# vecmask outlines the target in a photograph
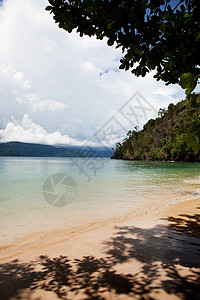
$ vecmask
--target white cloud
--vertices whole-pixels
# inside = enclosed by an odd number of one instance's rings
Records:
[[[58,28],[50,14],[44,9],[48,4],[48,0],[4,0],[0,10],[0,122],[0,126],[4,133],[4,140],[13,137],[8,129],[20,131],[24,139],[28,140],[28,133],[21,124],[10,123],[11,115],[17,120],[22,120],[26,114],[47,133],[42,136],[51,134],[53,141],[62,139],[70,136],[74,142],[81,140],[90,140],[95,141],[94,134],[112,115],[112,111],[118,112],[119,108],[138,90],[157,110],[161,107],[167,107],[170,102],[175,102],[184,97],[184,92],[176,85],[167,87],[161,82],[157,82],[151,73],[144,78],[134,77],[130,72],[120,71],[118,69],[121,50],[108,47],[105,39],[101,41],[85,36],[81,38],[74,31],[70,34]],[[40,141],[40,134],[36,130],[30,131],[32,139]],[[121,115],[116,114],[117,118],[129,129],[133,129]],[[51,140],[49,136],[47,143]]]
[[[46,109],[52,111],[54,111],[58,109],[62,109],[68,106],[68,105],[54,100],[48,99],[42,99],[42,97],[36,93],[29,93],[22,98],[16,98],[17,102],[21,104],[23,103],[30,107],[32,111],[42,110]]]
[[[92,72],[98,74],[104,71],[98,68],[90,61],[84,61],[86,62],[81,62],[82,67],[87,71]]]
[[[67,135],[61,135],[61,133],[57,131],[56,131],[52,133],[47,133],[40,125],[36,124],[31,120],[27,114],[24,114],[23,118],[21,122],[17,122],[12,116],[12,123],[11,121],[7,124],[5,129],[0,130],[0,136],[1,142],[16,141],[32,143],[39,143],[53,145],[71,145],[82,146],[84,145],[93,146],[97,144],[93,143],[92,143],[86,140],[82,141],[76,140],[72,138]]]
[[[4,89],[5,91],[10,90],[12,93],[12,100],[16,101],[20,104],[25,104],[29,109],[33,111],[42,110],[46,109],[47,110],[54,111],[58,109],[62,109],[67,107],[68,105],[61,102],[50,99],[46,99],[43,95],[36,91],[31,81],[25,78],[25,74],[21,71],[17,71],[12,65],[7,65],[3,64],[5,65],[0,65],[0,71],[1,89]]]
[[[167,87],[160,87],[156,89],[153,93],[153,94],[158,95],[168,96],[172,96],[172,95],[177,93],[178,90],[177,87],[173,86],[168,86],[170,87],[165,88]]]
[[[57,44],[52,40],[50,39],[45,39],[42,41],[41,48],[41,49],[47,52],[53,52],[57,50],[58,50]]]

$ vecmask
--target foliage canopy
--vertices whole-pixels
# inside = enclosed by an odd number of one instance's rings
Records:
[[[120,60],[121,64],[118,68],[128,70],[137,76],[144,76],[152,70],[156,70],[154,77],[158,80],[162,80],[167,84],[179,83],[182,88],[186,89],[186,94],[190,94],[197,84],[200,73],[200,57],[199,53],[200,45],[200,0],[67,0],[48,0],[50,5],[45,8],[53,14],[55,22],[62,28],[68,32],[76,29],[80,36],[86,35],[91,36],[95,36],[99,39],[108,38],[107,44],[112,47],[113,43],[117,48],[121,47],[124,56]]]
[[[187,161],[191,162],[193,161],[200,162],[200,94],[192,94],[182,101],[175,105],[171,103],[168,107],[168,109],[160,109],[158,118],[149,120],[143,127],[143,130],[139,131],[134,130],[127,133],[127,136],[122,143],[117,143],[114,152],[113,158],[137,160],[164,160]]]

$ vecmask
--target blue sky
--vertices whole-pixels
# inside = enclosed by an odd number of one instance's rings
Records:
[[[176,103],[184,97],[184,92],[176,85],[165,86],[163,82],[157,82],[150,73],[146,78],[138,78],[127,72],[118,70],[119,62],[122,55],[120,49],[117,50],[113,47],[107,47],[106,40],[98,41],[94,38],[80,37],[74,32],[69,34],[58,28],[49,12],[45,11],[48,2],[44,0],[6,0],[0,8],[0,131],[0,142],[14,140],[52,144],[60,144],[83,145],[87,143],[97,145],[96,133],[103,129],[105,134],[105,124],[109,124],[110,131],[114,125],[108,122],[111,117],[117,127],[120,123],[121,130],[115,130],[113,137],[108,143],[113,144],[126,135],[126,130],[133,129],[134,124],[141,128],[143,123],[155,115],[155,111],[162,107],[167,107],[170,102]],[[134,123],[130,121],[119,109],[127,103],[127,116],[131,104],[134,109]],[[132,97],[136,92],[140,93],[146,101]],[[141,113],[141,105],[146,108],[147,115]],[[128,99],[132,99],[129,104]]]

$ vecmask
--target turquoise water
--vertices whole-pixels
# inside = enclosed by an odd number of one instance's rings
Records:
[[[124,161],[107,159],[67,158],[10,158],[0,157],[0,205],[1,245],[4,245],[29,234],[36,232],[43,232],[57,228],[64,228],[69,231],[73,230],[114,219],[127,213],[136,211],[140,204],[144,204],[154,203],[159,206],[162,202],[176,201],[183,199],[199,196],[200,188],[200,164],[192,163],[154,162]],[[72,202],[68,205],[61,207],[56,207],[48,203],[43,196],[43,186],[45,181],[52,175],[58,173],[65,174],[73,179],[77,187],[77,192]],[[55,187],[55,193],[62,193],[62,185],[59,188]]]

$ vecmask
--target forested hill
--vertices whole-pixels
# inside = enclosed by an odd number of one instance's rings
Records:
[[[167,160],[191,162],[200,162],[200,94],[193,94],[176,105],[170,104],[167,109],[160,109],[157,118],[149,120],[143,127],[143,130],[139,131],[135,130],[128,132],[127,136],[122,143],[117,143],[112,158],[117,159],[144,160]]]
[[[0,156],[15,156],[38,157],[110,157],[111,153],[113,153],[111,149],[110,148],[96,147],[91,147],[87,146],[81,147],[75,146],[61,147],[57,147],[49,145],[37,144],[31,143],[13,142],[9,142],[7,143],[0,143]]]

